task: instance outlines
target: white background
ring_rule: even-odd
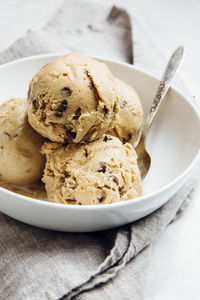
[[[192,195],[192,201],[190,206],[181,218],[171,225],[164,231],[153,245],[152,258],[150,266],[145,300],[196,300],[200,299],[200,198],[200,186]],[[144,21],[144,23],[160,45],[164,53],[169,56],[174,49],[180,45],[184,45],[186,49],[186,58],[180,72],[192,94],[196,102],[200,102],[200,0],[118,0],[114,1],[110,0],[103,0],[100,2],[111,3],[126,7],[131,14],[139,15]],[[29,29],[33,29],[40,28],[63,2],[63,0],[48,0],[44,1],[38,0],[31,1],[23,0],[0,0],[0,51],[6,48],[16,39],[21,36]]]

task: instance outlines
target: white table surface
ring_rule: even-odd
[[[153,244],[152,253],[152,257],[150,266],[145,300],[196,300],[200,299],[200,236],[199,232],[200,226],[200,185],[192,195],[193,200],[182,217],[168,227]],[[186,49],[186,58],[181,70],[181,74],[187,83],[190,90],[196,101],[200,99],[200,8],[200,1],[196,0],[162,0],[158,1],[154,0],[116,0],[115,3],[128,8],[129,12],[140,15],[148,26],[148,28],[155,37],[167,56],[179,45],[184,45]],[[64,0],[48,0],[44,1],[38,0],[31,1],[23,0],[1,0],[0,5],[0,51],[9,46],[12,42],[25,33],[28,29],[39,28],[43,25],[61,4]],[[114,3],[112,0],[100,0],[103,2]]]

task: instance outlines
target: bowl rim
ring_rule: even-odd
[[[170,189],[174,185],[175,185],[185,177],[193,168],[199,159],[200,157],[200,148],[192,161],[184,171],[172,181],[160,188],[156,191],[142,196],[125,201],[108,204],[82,205],[67,205],[63,203],[56,203],[29,197],[21,195],[6,189],[0,186],[0,193],[8,194],[8,196],[15,196],[23,201],[27,201],[35,205],[41,205],[41,206],[67,210],[85,211],[90,210],[105,210],[123,207],[128,206],[134,203],[136,204],[146,202],[147,198],[157,197],[161,194],[166,190]],[[159,78],[144,70],[143,68],[137,67],[128,63],[106,58],[107,57],[89,55],[94,59],[102,61],[106,63],[111,63],[123,66],[124,67],[135,70],[141,73],[159,81]],[[24,62],[31,60],[36,60],[42,58],[55,58],[64,55],[72,51],[67,51],[64,53],[52,53],[35,55],[17,59],[15,60],[1,65],[0,69],[17,63]],[[200,126],[200,112],[198,108],[195,103],[190,100],[179,91],[175,88],[171,87],[170,89],[184,99],[190,107],[191,107],[199,122],[199,128]]]

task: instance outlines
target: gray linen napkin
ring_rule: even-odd
[[[175,196],[171,199],[161,208],[147,217],[132,224],[116,229],[103,232],[80,234],[54,232],[40,229],[21,223],[0,213],[0,299],[53,299],[79,299],[83,300],[102,299],[143,299],[145,278],[149,260],[150,244],[174,218],[181,209],[182,205],[190,200],[190,195],[195,185],[195,179],[190,179]],[[78,0],[74,1],[66,1],[46,26],[37,32],[29,31],[26,36],[16,41],[11,47],[0,54],[0,64],[18,58],[35,54],[51,52],[63,52],[69,49],[96,55],[100,55],[125,61],[137,63],[137,55],[133,55],[131,33],[132,26],[127,12],[116,7],[112,8],[90,2]],[[134,40],[135,49],[144,49],[138,39],[136,45]],[[155,48],[150,47],[152,55],[158,55]],[[141,41],[146,38],[140,35]]]

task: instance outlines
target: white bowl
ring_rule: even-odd
[[[193,105],[178,92],[171,88],[151,128],[148,137],[147,144],[149,152],[152,158],[152,166],[144,182],[144,196],[121,203],[103,205],[83,206],[56,204],[19,195],[1,188],[0,189],[0,210],[9,216],[26,223],[43,228],[62,231],[82,232],[103,230],[126,224],[139,219],[149,214],[164,204],[183,184],[190,174],[193,167],[199,157],[200,139],[200,120],[198,114]],[[0,102],[4,102],[11,97],[25,97],[27,92],[28,83],[41,66],[54,59],[59,55],[42,55],[23,59],[0,66]],[[127,64],[100,59],[102,61],[106,63],[114,75],[133,86],[141,97],[143,106],[145,113],[148,111],[158,85],[158,80],[152,76]]]

